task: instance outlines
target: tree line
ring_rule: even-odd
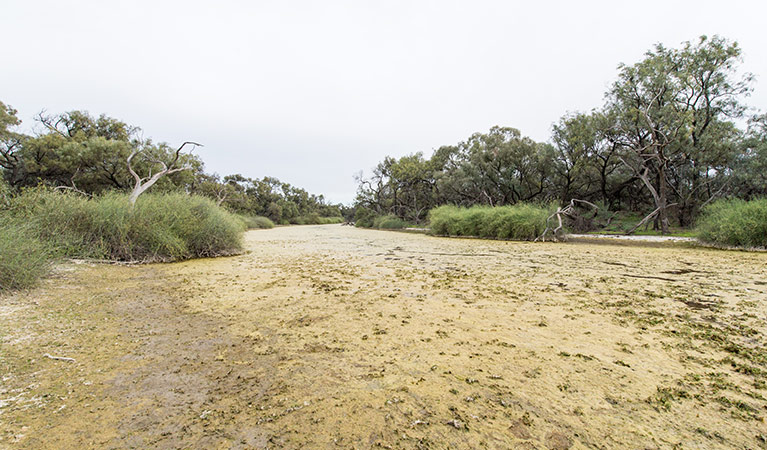
[[[686,42],[679,48],[671,49],[659,44],[645,54],[642,60],[632,65],[620,64],[616,79],[605,94],[605,104],[591,111],[567,114],[553,124],[550,142],[536,142],[510,127],[494,127],[485,133],[475,133],[463,142],[438,148],[428,158],[421,152],[398,158],[386,157],[373,170],[370,176],[358,175],[358,190],[355,204],[357,216],[391,214],[412,222],[423,223],[432,207],[449,204],[463,206],[481,205],[498,206],[527,202],[568,204],[572,199],[588,200],[610,210],[639,212],[659,230],[667,233],[671,225],[690,227],[706,205],[720,197],[751,199],[767,195],[767,114],[752,114],[743,101],[753,89],[753,75],[737,73],[742,51],[737,43],[717,36],[710,38],[703,36],[694,43]]]
[[[239,174],[223,176],[206,173],[201,158],[190,151],[196,144],[176,148],[141,137],[140,129],[105,115],[94,117],[83,111],[73,111],[55,115],[40,114],[34,119],[42,131],[30,136],[16,131],[21,122],[13,108],[0,102],[0,175],[7,185],[16,190],[43,185],[55,189],[74,191],[87,196],[97,195],[110,191],[132,192],[137,197],[146,187],[154,185],[153,190],[163,192],[179,191],[211,197],[217,204],[242,215],[267,217],[277,223],[309,223],[319,217],[340,217],[342,205],[329,204],[322,195],[315,195],[272,177],[249,178]]]

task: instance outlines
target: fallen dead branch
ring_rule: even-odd
[[[54,356],[47,353],[46,353],[42,356],[46,357],[50,359],[62,361],[71,362],[75,362],[74,358],[58,356]]]
[[[593,203],[585,200],[576,199],[572,199],[566,207],[558,207],[556,212],[555,212],[546,219],[546,227],[542,234],[533,241],[536,241],[540,240],[545,242],[547,233],[551,233],[553,241],[564,241],[565,237],[563,231],[564,226],[563,221],[563,217],[576,218],[576,203],[582,203],[592,207],[595,215],[598,213],[599,207]],[[557,227],[552,229],[548,222],[556,216],[558,223]]]

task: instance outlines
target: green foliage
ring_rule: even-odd
[[[245,224],[248,229],[272,229],[275,225],[269,218],[261,216],[253,216],[237,215]]]
[[[360,206],[355,209],[354,219],[355,225],[358,227],[369,228],[373,227],[376,216],[375,211],[365,207]]]
[[[706,207],[702,216],[699,220],[696,228],[698,239],[704,242],[725,245],[750,248],[755,247],[767,247],[767,197],[750,201],[735,199],[720,200]]]
[[[175,159],[175,149],[163,143],[154,143],[150,140],[141,139],[137,128],[105,115],[95,118],[83,111],[73,111],[53,116],[42,116],[37,119],[48,132],[34,137],[27,137],[15,148],[13,158],[0,156],[0,166],[6,169],[6,176],[15,186],[35,186],[39,185],[75,187],[87,193],[99,193],[110,190],[130,190],[135,182],[128,170],[127,159],[132,152],[140,150],[132,162],[134,169],[143,176],[150,173],[156,173],[162,166],[161,162],[167,164]],[[182,152],[176,166],[190,168],[161,178],[153,188],[154,192],[178,191],[192,184],[202,171],[202,162],[198,156]],[[16,162],[13,166],[1,160]]]
[[[261,179],[255,179],[247,178],[241,175],[228,175],[221,180],[215,175],[198,175],[198,182],[194,187],[193,192],[212,198],[228,209],[244,216],[265,216],[275,223],[284,224],[311,224],[336,223],[341,214],[341,205],[326,204],[323,195],[317,196],[272,177],[265,177]]]
[[[33,226],[40,241],[49,242],[59,256],[72,257],[101,258],[128,261],[166,261],[231,254],[239,250],[241,245],[241,233],[246,225],[235,216],[218,207],[210,199],[182,194],[148,194],[141,197],[132,209],[125,194],[112,193],[90,199],[76,195],[37,189],[27,191],[12,202],[11,211],[17,218],[23,218]]]
[[[386,215],[375,218],[373,224],[373,228],[386,229],[402,229],[408,227],[410,224],[396,216],[392,215]]]
[[[51,252],[48,246],[36,238],[34,231],[30,225],[20,220],[13,219],[4,214],[0,218],[0,292],[27,288],[33,286],[39,278],[46,274],[50,266]]]
[[[372,210],[359,206],[355,212],[355,226],[365,228],[390,229],[402,229],[412,226],[411,224],[395,215],[391,214],[379,216]]]
[[[677,49],[656,45],[634,64],[621,64],[617,78],[606,94],[606,106],[587,113],[567,113],[552,129],[551,144],[534,141],[513,128],[496,126],[456,144],[442,146],[426,159],[419,153],[399,158],[387,157],[373,169],[372,177],[359,176],[356,204],[375,211],[376,215],[393,214],[402,219],[420,222],[427,210],[444,204],[501,206],[527,202],[546,203],[553,200],[565,205],[573,199],[601,202],[611,210],[636,212],[641,218],[658,208],[653,227],[669,233],[672,219],[681,227],[689,227],[714,195],[736,195],[745,199],[766,195],[767,137],[767,115],[754,117],[746,134],[733,121],[747,111],[742,101],[751,92],[752,75],[737,73],[742,51],[737,44],[720,37],[701,36],[697,41],[684,43]],[[368,217],[363,217],[363,225],[369,226]]]
[[[12,196],[12,191],[10,187],[4,179],[0,176],[0,208],[6,209],[10,204]]]
[[[520,204],[510,206],[497,207],[477,206],[465,208],[448,205],[433,209],[430,213],[430,225],[432,234],[454,236],[470,236],[488,238],[519,240],[533,240],[544,231],[546,219],[550,214],[549,209],[529,204]]]
[[[344,221],[343,217],[323,217],[316,213],[311,213],[306,215],[294,217],[289,220],[289,224],[300,225],[317,225],[336,224],[341,223]]]

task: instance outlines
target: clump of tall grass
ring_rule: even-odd
[[[738,199],[728,199],[716,201],[705,208],[697,224],[696,231],[698,239],[704,242],[723,245],[742,247],[767,247],[767,199],[763,198],[750,201],[746,201]]]
[[[90,199],[78,195],[40,190],[33,190],[14,198],[10,210],[16,217],[23,218],[33,225],[38,239],[48,243],[58,256],[109,259],[127,261],[167,261],[232,254],[241,249],[241,234],[246,225],[234,215],[217,206],[207,198],[178,193],[156,194],[143,194],[132,209],[126,194],[110,193]]]
[[[269,218],[261,216],[252,216],[240,215],[239,217],[245,224],[248,229],[269,229],[274,228],[275,224]]]
[[[548,208],[527,204],[516,204],[516,205],[496,207],[482,206],[476,206],[465,208],[449,205],[439,207],[431,210],[429,215],[431,232],[438,235],[459,236],[469,236],[487,238],[519,240],[532,240],[541,235],[546,227],[546,220],[550,213]]]
[[[30,225],[18,220],[14,220],[4,214],[0,216],[0,292],[27,288],[33,286],[39,278],[46,274],[50,266],[52,253],[49,246],[37,239]]]

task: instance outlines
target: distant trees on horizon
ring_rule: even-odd
[[[135,180],[131,170],[148,177],[155,175],[165,167],[172,168],[167,175],[157,180],[152,190],[163,192],[180,191],[202,195],[214,199],[218,205],[240,214],[267,217],[277,223],[290,223],[304,220],[307,216],[341,217],[341,206],[327,203],[323,195],[315,195],[272,177],[256,179],[237,174],[222,177],[204,172],[202,159],[195,154],[139,137],[138,128],[106,115],[95,117],[84,111],[72,111],[56,115],[39,114],[36,119],[44,131],[38,135],[30,136],[13,131],[20,122],[14,109],[0,102],[0,174],[6,183],[15,189],[41,185],[80,192],[86,195],[95,195],[110,191],[134,191]]]

